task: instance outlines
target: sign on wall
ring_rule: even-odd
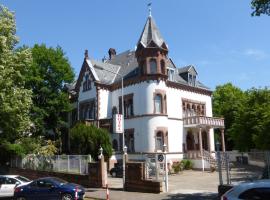
[[[115,114],[113,117],[113,132],[116,133],[123,133],[123,115],[121,114]]]

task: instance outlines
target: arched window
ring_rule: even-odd
[[[162,60],[160,61],[161,71],[162,74],[166,74],[166,71],[165,62],[166,61]]]
[[[91,90],[91,81],[89,77],[89,74],[86,74],[84,78],[85,79],[83,83],[83,91],[86,91]]]
[[[161,150],[162,152],[164,143],[163,133],[160,131],[158,133],[157,131],[156,138],[156,150]]]
[[[155,95],[154,102],[155,109],[155,113],[162,113],[162,96],[160,94],[156,94],[158,95]]]
[[[156,59],[151,59],[150,62],[150,74],[156,74],[157,72],[157,64]]]

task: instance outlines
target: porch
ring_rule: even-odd
[[[211,130],[214,129],[219,129],[220,131],[222,151],[226,150],[225,146],[224,131],[224,120],[223,118],[219,118],[202,116],[190,116],[192,117],[187,117],[183,119],[184,128],[186,129],[186,145],[184,146],[184,150],[186,154],[186,157],[190,159],[196,159],[204,157],[209,157],[210,160],[211,154],[211,153],[215,151],[214,136],[214,135],[213,131],[211,136]]]

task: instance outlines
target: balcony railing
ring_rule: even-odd
[[[222,118],[211,117],[201,116],[193,116],[189,117],[183,118],[184,127],[189,127],[204,126],[208,126],[216,128],[224,128],[224,119]]]

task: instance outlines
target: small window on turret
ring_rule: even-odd
[[[157,72],[157,64],[156,59],[151,59],[150,62],[150,74],[156,74]]]

